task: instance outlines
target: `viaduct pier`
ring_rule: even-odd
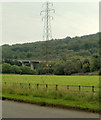
[[[29,62],[31,69],[35,69],[35,65],[41,63],[45,62],[47,61],[34,60],[16,60],[22,64],[22,66],[25,66],[27,62],[28,64]]]

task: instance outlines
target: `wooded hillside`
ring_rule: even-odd
[[[19,44],[11,45],[2,45],[2,55],[3,59],[33,59],[42,60],[46,59],[46,52],[47,50],[47,55],[49,60],[59,59],[64,58],[64,59],[66,58],[78,56],[83,57],[88,57],[94,54],[98,54],[99,52],[99,33],[96,33],[96,34],[81,36],[82,37],[78,37],[70,38],[72,37],[67,37],[63,39],[58,39],[47,41],[49,42],[43,41],[36,42],[30,43]]]

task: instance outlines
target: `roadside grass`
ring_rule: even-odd
[[[75,92],[75,93],[67,91],[53,91],[55,90],[48,91],[50,90],[45,91],[44,89],[32,90],[29,89],[27,90],[23,88],[17,88],[19,87],[14,88],[10,87],[5,87],[7,88],[3,88],[3,93],[2,97],[4,97],[10,99],[18,100],[26,102],[35,103],[37,103],[41,105],[48,105],[64,107],[68,107],[80,109],[84,109],[89,111],[98,112],[99,110],[99,94],[91,93],[86,93],[80,92],[82,93]]]
[[[41,97],[26,96],[19,95],[13,94],[3,94],[3,97],[11,100],[15,100],[17,101],[30,103],[34,104],[38,104],[42,106],[50,106],[54,107],[53,106],[57,107],[68,108],[73,108],[83,110],[85,110],[93,112],[99,112],[99,104],[94,103],[90,104],[86,102],[86,103],[83,101],[72,101],[70,100],[66,101],[68,100],[58,99],[52,99]]]

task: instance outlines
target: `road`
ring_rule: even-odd
[[[95,113],[86,112],[82,111],[70,110],[60,108],[56,108],[48,107],[40,106],[32,104],[23,103],[11,101],[9,101],[5,100],[7,101],[2,101],[2,117],[5,118],[99,118],[99,114]]]

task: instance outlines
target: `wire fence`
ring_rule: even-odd
[[[58,91],[58,90],[62,91],[66,91],[79,92],[86,92],[99,93],[100,91],[101,86],[89,86],[75,85],[66,85],[52,84],[42,84],[36,83],[38,84],[30,83],[15,83],[5,82],[0,83],[2,84],[2,88],[14,88],[12,89],[16,88],[20,88],[26,90],[42,90],[40,89],[49,90],[53,90]]]

